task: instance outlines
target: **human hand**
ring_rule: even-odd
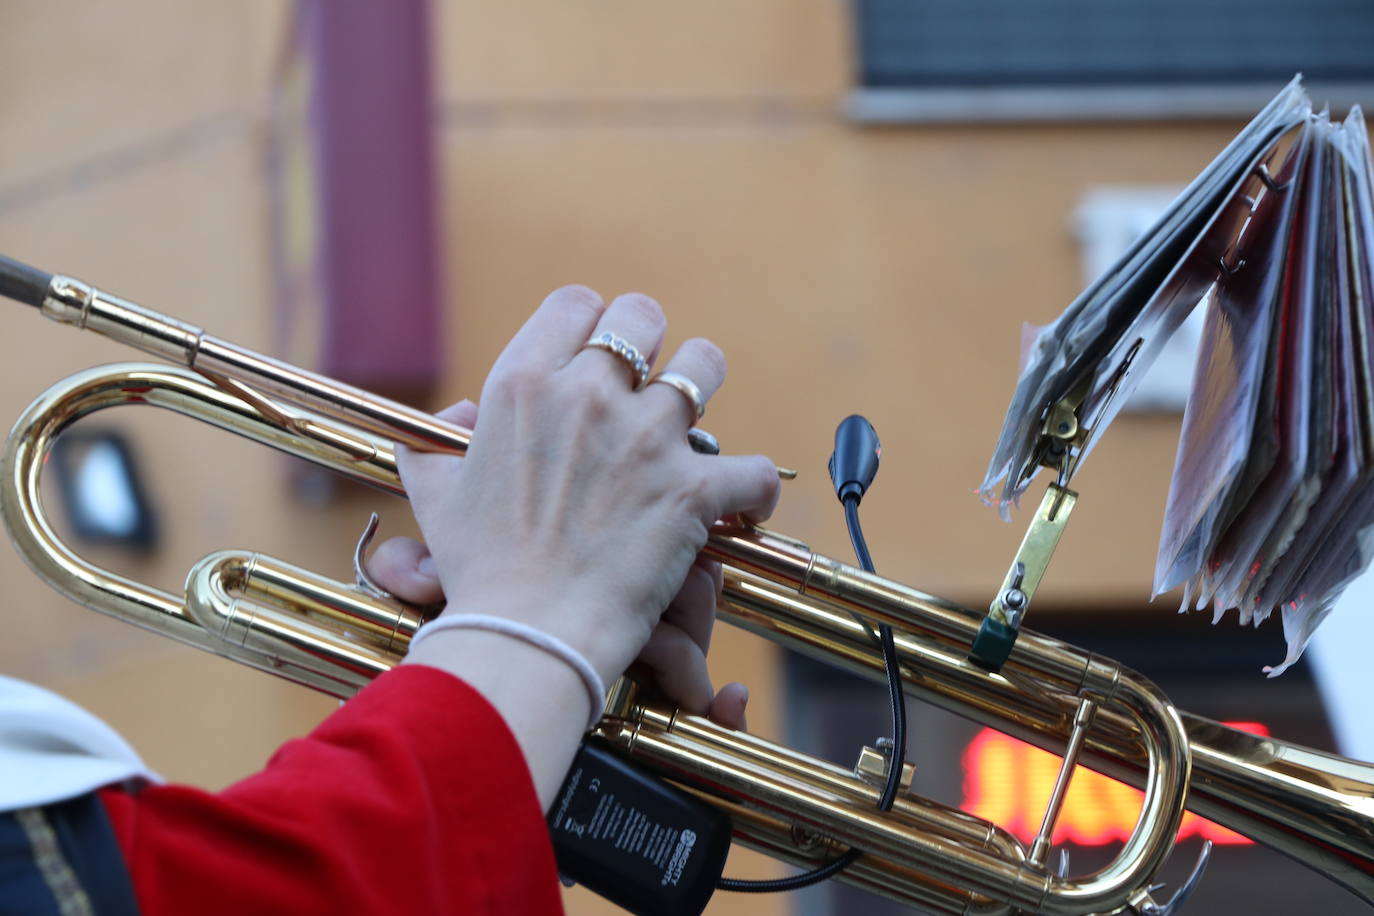
[[[401,450],[397,458],[421,528],[434,551],[436,574],[451,600],[448,612],[499,613],[554,635],[584,654],[606,680],[620,674],[641,649],[669,693],[695,712],[718,701],[724,709],[736,705],[741,693],[731,688],[713,702],[702,656],[710,630],[698,622],[713,613],[715,588],[710,567],[693,565],[713,520],[738,513],[759,521],[770,513],[779,492],[775,468],[765,457],[699,456],[686,445],[685,434],[692,418],[682,395],[664,384],[633,391],[626,365],[614,355],[581,346],[594,333],[611,330],[653,360],[667,325],[657,304],[643,296],[622,296],[603,312],[594,292],[571,286],[550,296],[498,359],[483,389],[483,409],[467,459]],[[685,343],[664,368],[688,376],[708,399],[724,379],[724,362],[719,350],[705,340]],[[440,415],[457,423],[477,420],[472,407],[460,405]],[[672,603],[669,626],[658,630],[660,615]]]
[[[724,727],[739,730],[747,729],[746,710],[750,691],[742,684],[732,681],[713,694],[706,662],[714,621],[714,611],[723,583],[719,563],[700,556],[636,660],[660,693],[669,701],[695,714],[703,714]],[[443,602],[444,596],[430,552],[424,543],[407,537],[393,537],[379,544],[366,560],[367,573],[376,583],[396,597],[413,605],[428,606]],[[475,406],[465,401],[459,409],[471,409],[475,421]],[[471,421],[461,424],[470,428]]]

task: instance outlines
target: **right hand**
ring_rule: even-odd
[[[596,349],[582,349],[593,333],[610,330],[653,358],[667,325],[656,302],[638,294],[619,297],[603,312],[600,298],[581,286],[554,292],[508,345],[486,379],[480,417],[467,458],[401,449],[397,459],[444,593],[452,597],[445,613],[479,612],[507,615],[565,640],[589,659],[607,681],[622,673],[649,640],[674,595],[681,595],[713,521],[737,514],[759,522],[770,513],[779,494],[775,465],[763,456],[699,456],[685,443],[691,417],[681,394],[664,384],[633,392],[627,367],[614,355]],[[692,378],[707,399],[724,380],[724,359],[714,345],[704,340],[688,340],[664,367]],[[439,416],[461,423],[478,420],[471,405],[454,407]],[[715,590],[695,586],[692,621]],[[689,641],[704,651],[705,640],[689,634]],[[700,707],[700,691],[688,703]]]

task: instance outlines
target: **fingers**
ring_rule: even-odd
[[[676,373],[689,379],[698,389],[703,406],[719,388],[724,381],[726,370],[724,355],[716,345],[706,339],[694,338],[683,343],[662,370],[666,373]],[[643,399],[655,403],[655,409],[664,417],[684,417],[687,421],[687,427],[694,425],[698,419],[695,406],[687,395],[666,383],[655,383],[647,387],[642,394]]]
[[[591,332],[578,342],[579,347],[588,339],[604,333],[610,333],[626,341],[651,365],[657,356],[667,325],[663,310],[655,300],[642,294],[628,293],[617,297],[605,310]],[[612,371],[630,377],[631,390],[639,383],[622,358],[603,349],[593,347],[580,350],[571,365],[597,366],[599,371]]]
[[[698,644],[682,629],[671,623],[660,621],[654,628],[648,641],[640,651],[638,661],[649,669],[653,680],[668,699],[693,714],[704,715],[709,709],[713,696],[705,656]]]
[[[694,460],[707,463],[704,471],[709,482],[704,494],[707,505],[703,507],[711,522],[734,515],[739,515],[751,522],[759,523],[771,516],[780,495],[780,483],[776,466],[764,456],[693,455]]]
[[[418,452],[398,444],[395,453],[397,468],[403,480],[414,480],[424,467],[428,467],[440,472],[446,471],[456,473],[462,460],[459,456],[443,453]],[[440,419],[464,428],[470,431],[475,429],[479,412],[476,404],[469,399],[465,399],[438,412],[435,416]]]
[[[708,652],[717,602],[723,587],[723,573],[719,562],[699,556],[688,572],[678,593],[661,618],[684,631],[697,645],[703,654]]]
[[[732,682],[722,687],[712,700],[709,706],[708,715],[711,720],[724,727],[742,731],[747,731],[747,724],[745,715],[749,694],[748,688],[743,684]]]
[[[749,697],[748,687],[732,681],[713,696],[704,653],[687,633],[670,623],[660,622],[639,655],[638,662],[647,669],[654,682],[669,702],[675,703],[688,713],[707,716],[722,727],[743,731],[747,730],[746,709]]]
[[[383,588],[397,597],[409,603],[423,605],[436,603],[444,597],[430,554],[425,545],[411,538],[396,537],[380,543],[366,560],[367,573]]]
[[[550,294],[510,342],[493,366],[492,375],[515,367],[553,371],[561,368],[569,362],[589,337],[603,311],[603,300],[596,292],[584,286],[574,285],[561,288]]]
[[[465,399],[435,414],[437,418],[472,431],[475,426],[478,414],[478,406],[470,399]]]

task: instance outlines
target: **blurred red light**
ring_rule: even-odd
[[[1037,833],[1060,765],[1059,757],[986,727],[968,744],[964,756],[965,781],[962,809],[1004,827],[1024,842],[1030,842]],[[1143,796],[1140,790],[1080,766],[1075,769],[1065,804],[1053,835],[1053,843],[1070,842],[1082,845],[1097,845],[1126,840],[1137,822]],[[1177,838],[1198,836],[1219,844],[1235,845],[1252,843],[1243,836],[1191,813],[1185,813]],[[1228,722],[1227,726],[1264,737],[1271,733],[1266,726],[1256,722]]]

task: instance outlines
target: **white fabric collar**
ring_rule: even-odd
[[[0,812],[49,804],[80,796],[101,787],[131,780],[162,781],[112,728],[91,713],[45,689],[0,674]]]

